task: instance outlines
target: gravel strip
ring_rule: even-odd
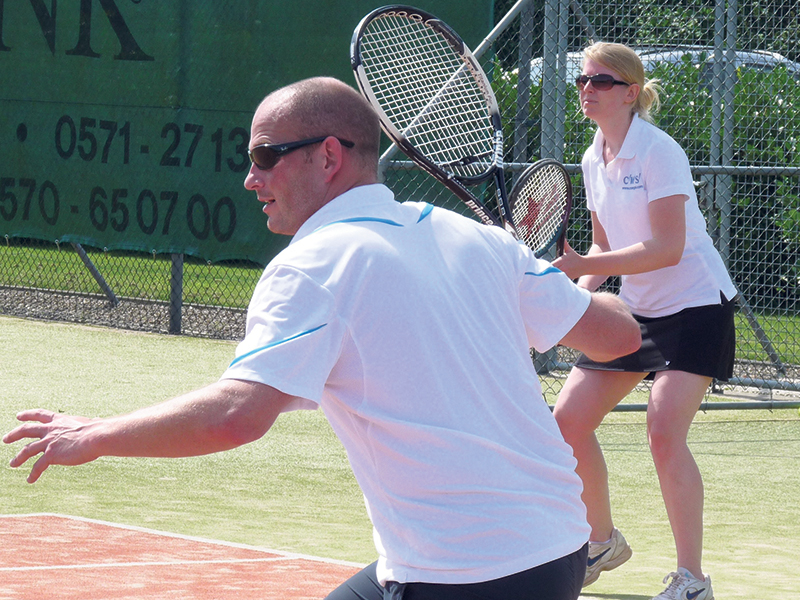
[[[164,302],[120,297],[118,306],[113,306],[104,295],[73,294],[44,290],[0,287],[0,314],[11,316],[77,323],[160,333],[169,333],[169,304]],[[182,307],[180,334],[185,335],[238,341],[244,338],[246,310],[187,304]]]

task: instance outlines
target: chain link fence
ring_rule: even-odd
[[[662,81],[662,106],[654,120],[684,147],[692,165],[699,197],[713,236],[742,295],[737,316],[737,357],[735,381],[716,390],[758,389],[761,399],[800,390],[800,264],[800,152],[800,22],[792,0],[735,1],[711,0],[606,0],[600,1],[536,0],[516,2],[500,0],[495,5],[496,27],[475,51],[493,82],[504,119],[509,190],[515,174],[539,158],[552,157],[564,162],[573,176],[575,203],[569,234],[570,244],[582,253],[590,245],[590,224],[578,165],[594,134],[594,125],[581,116],[573,77],[581,72],[581,50],[594,40],[625,42],[640,52],[650,77]],[[73,244],[7,237],[0,241],[0,313],[160,332],[239,340],[243,336],[245,308],[264,265],[243,261],[212,264],[181,255],[153,255],[88,248]],[[384,178],[400,199],[423,200],[464,212],[463,206],[430,178],[396,155],[385,164]],[[556,391],[573,357],[561,349],[534,358],[547,394]]]
[[[145,254],[82,247],[75,244],[6,238],[0,248],[0,313],[14,316],[49,319],[163,333],[176,333],[213,338],[238,340],[244,336],[246,306],[264,266],[246,261],[230,261],[214,264],[182,255]]]
[[[741,293],[737,321],[737,357],[735,378],[730,385],[715,385],[716,391],[734,393],[745,389],[762,400],[800,391],[800,265],[797,258],[800,247],[800,156],[800,22],[790,1],[742,2],[715,0],[676,1],[672,0],[622,1],[533,0],[528,2],[497,2],[496,28],[476,50],[491,77],[503,116],[509,189],[515,174],[540,157],[562,160],[573,175],[575,202],[569,233],[570,244],[582,253],[589,249],[591,230],[580,170],[582,154],[591,143],[596,126],[581,115],[574,79],[582,70],[582,49],[595,41],[615,41],[636,48],[643,60],[649,77],[661,81],[662,109],[654,115],[657,124],[675,138],[689,154],[698,195],[710,231]],[[427,200],[464,212],[463,208],[413,170],[407,162],[396,160],[386,163],[386,177],[399,196]],[[561,388],[556,379],[565,375],[573,356],[564,349],[534,357],[547,392]]]

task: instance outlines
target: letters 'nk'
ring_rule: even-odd
[[[98,0],[105,15],[120,44],[120,52],[113,57],[117,60],[134,61],[153,61],[154,57],[146,54],[138,44],[114,0]],[[78,41],[74,48],[66,51],[66,55],[99,58],[101,55],[92,50],[91,44],[92,26],[92,9],[94,0],[80,0],[80,7]],[[45,4],[45,0],[30,0],[31,6],[38,21],[40,28],[51,53],[56,54],[56,45],[57,0],[51,0],[51,6],[49,10]],[[6,46],[3,39],[4,9],[5,0],[0,0],[0,52],[11,51],[10,47]]]

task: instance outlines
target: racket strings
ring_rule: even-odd
[[[548,166],[535,172],[523,182],[512,200],[512,217],[519,238],[536,252],[544,252],[561,232],[568,209],[569,182],[564,173],[559,168]]]
[[[362,66],[376,99],[392,125],[428,159],[458,177],[478,177],[489,170],[494,163],[495,148],[493,127],[486,98],[477,77],[460,54],[453,49],[444,37],[427,24],[396,14],[384,14],[369,23],[360,40],[360,53]]]

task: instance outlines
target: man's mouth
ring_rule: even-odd
[[[272,205],[276,202],[274,198],[259,198],[258,200],[264,204],[262,208],[262,212],[267,213],[271,205]]]

